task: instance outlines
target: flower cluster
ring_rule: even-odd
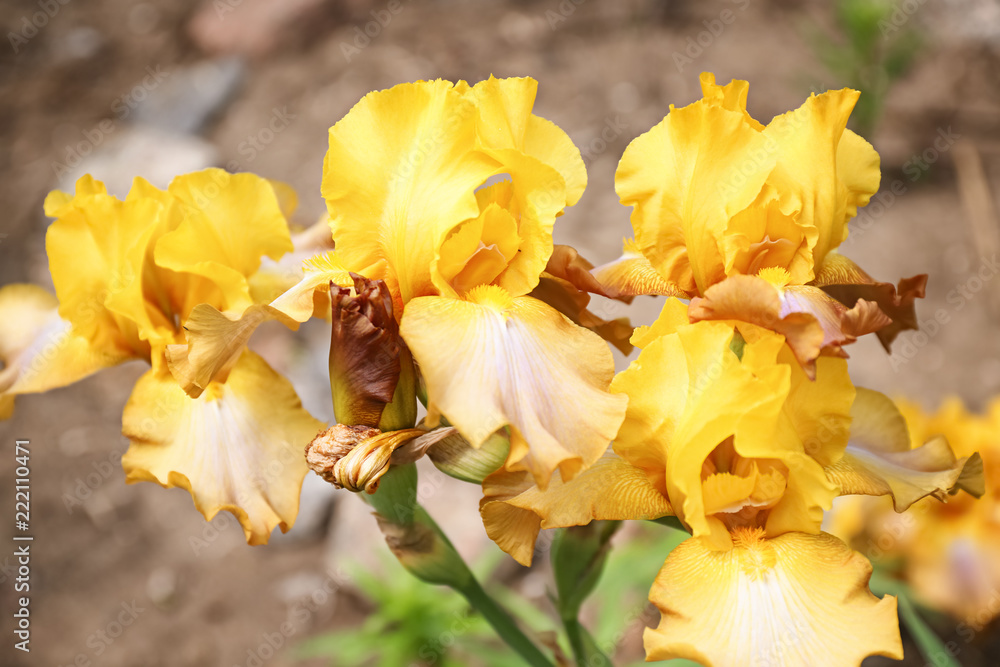
[[[368,94],[331,128],[321,184],[329,215],[295,236],[287,223],[296,198],[286,185],[214,169],[179,177],[164,192],[139,179],[123,202],[86,176],[74,194],[50,194],[47,248],[56,296],[29,284],[0,289],[0,413],[10,416],[14,395],[49,390],[130,358],[149,362],[125,409],[122,428],[132,443],[122,462],[128,479],[186,488],[207,519],[222,509],[235,513],[253,545],[294,524],[301,482],[309,467],[340,488],[376,494],[386,472],[426,454],[444,471],[483,486],[481,513],[488,536],[521,563],[530,564],[539,530],[606,520],[674,519],[691,537],[669,553],[649,595],[663,619],[644,634],[648,660],[687,658],[709,665],[783,664],[857,665],[868,654],[902,657],[894,599],[869,593],[870,563],[820,526],[837,495],[891,495],[898,513],[927,496],[982,492],[982,461],[971,449],[958,458],[943,438],[912,442],[897,406],[883,395],[851,384],[843,347],[871,332],[887,347],[900,331],[915,328],[914,300],[923,295],[925,276],[880,283],[838,252],[851,219],[879,188],[879,159],[871,145],[845,127],[859,93],[847,89],[811,96],[802,106],[763,125],[746,113],[747,82],[719,85],[705,73],[702,100],[670,112],[625,150],[614,181],[622,204],[631,207],[634,233],[621,258],[596,269],[571,248],[552,243],[555,220],[580,199],[588,181],[580,152],[562,129],[532,112],[537,85],[532,79],[489,79],[476,84],[422,81]],[[303,409],[291,386],[246,346],[255,328],[272,319],[294,328],[314,316],[331,317],[330,385],[338,423],[327,429]],[[407,528],[419,511],[404,506],[401,521],[379,511],[383,530],[400,559],[441,583],[453,568],[431,563],[428,554],[448,551],[436,527]],[[626,320],[605,321],[587,309],[592,295],[626,301],[641,295],[668,296],[655,323],[633,330]],[[616,377],[609,344],[638,357]],[[418,425],[417,398],[428,410]]]

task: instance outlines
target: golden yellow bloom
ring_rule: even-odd
[[[846,357],[841,348],[865,333],[876,332],[886,346],[901,329],[917,327],[911,302],[923,294],[924,276],[903,281],[899,288],[876,282],[835,250],[847,236],[848,222],[879,188],[879,157],[870,145],[845,127],[859,93],[846,89],[811,96],[800,108],[777,117],[764,127],[746,113],[747,81],[733,81],[724,87],[716,84],[712,73],[701,76],[703,98],[683,108],[672,108],[664,120],[627,147],[616,174],[616,188],[623,204],[631,206],[635,241],[626,243],[623,257],[593,271],[609,293],[617,295],[660,294],[691,298],[691,320],[742,320],[775,330],[787,338],[796,356],[811,375],[820,353]]]
[[[11,327],[1,332],[0,353],[6,363],[3,400],[9,405],[11,395],[66,385],[99,368],[128,359],[145,359],[153,367],[138,380],[123,414],[123,432],[132,442],[122,461],[129,482],[146,480],[187,489],[206,519],[225,509],[237,515],[250,543],[264,543],[275,526],[290,529],[297,514],[299,489],[306,470],[300,449],[322,425],[305,411],[290,384],[242,345],[225,363],[215,364],[196,397],[188,397],[168,370],[168,350],[186,346],[186,329],[199,307],[239,314],[253,307],[252,283],[265,257],[275,262],[294,248],[274,185],[258,177],[212,169],[177,177],[165,192],[138,178],[124,202],[108,195],[103,185],[87,176],[79,181],[75,195],[54,191],[46,201],[46,213],[55,218],[45,240],[57,299],[32,286],[9,286],[0,291],[0,314]]]
[[[428,394],[428,424],[443,416],[476,448],[500,428],[509,425],[512,443],[506,465],[510,470],[528,470],[543,487],[556,468],[568,479],[599,459],[623,418],[626,399],[607,392],[614,371],[611,354],[600,334],[624,347],[628,335],[622,322],[605,322],[586,311],[587,291],[602,291],[575,254],[553,246],[552,229],[557,216],[580,199],[587,177],[579,151],[561,129],[532,113],[537,84],[533,79],[490,79],[473,85],[437,80],[403,84],[367,95],[330,130],[322,188],[336,250],[306,269],[306,279],[274,302],[249,309],[239,321],[228,321],[221,313],[197,312],[188,350],[178,350],[174,369],[190,379],[189,388],[203,384],[209,366],[231,355],[257,324],[267,318],[288,319],[288,304],[296,302],[304,315],[315,288],[330,282],[350,288],[349,272],[387,283],[403,337],[423,378]]]
[[[664,614],[660,626],[645,633],[648,660],[684,657],[712,665],[740,665],[771,660],[783,665],[813,665],[821,654],[833,665],[857,665],[866,654],[902,657],[893,599],[878,600],[866,590],[871,565],[837,539],[820,531],[823,512],[840,492],[893,493],[902,507],[914,500],[913,495],[944,494],[954,489],[972,459],[934,459],[924,451],[896,452],[891,430],[878,428],[885,413],[870,407],[869,392],[852,387],[844,359],[818,358],[816,380],[810,380],[782,336],[753,324],[716,322],[689,323],[686,305],[670,298],[656,322],[635,332],[632,342],[643,350],[629,368],[616,376],[611,388],[630,397],[625,420],[610,451],[593,467],[567,483],[556,475],[547,490],[541,490],[525,475],[501,471],[486,479],[481,510],[489,536],[519,561],[529,565],[539,529],[584,524],[593,519],[647,519],[676,514],[693,536],[669,555],[649,597]],[[736,644],[717,641],[722,627],[740,636]],[[916,460],[928,466],[917,471]]]

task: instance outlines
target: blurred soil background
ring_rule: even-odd
[[[630,224],[612,189],[614,169],[627,143],[663,118],[669,104],[684,105],[699,98],[698,72],[751,80],[749,111],[761,121],[798,106],[810,91],[850,85],[819,44],[851,48],[831,4],[773,0],[718,2],[559,0],[522,1],[254,0],[4,0],[0,13],[0,283],[32,281],[50,285],[44,247],[43,197],[54,187],[72,191],[75,178],[89,171],[122,197],[136,174],[164,188],[173,175],[214,165],[288,182],[300,192],[299,224],[309,225],[325,210],[319,191],[327,129],[367,92],[422,78],[479,80],[490,76],[534,76],[540,83],[535,112],[561,125],[581,148],[590,173],[587,193],[556,225],[556,241],[572,244],[598,265],[617,256]],[[1,425],[0,487],[4,498],[0,542],[11,545],[14,438],[30,438],[32,479],[32,653],[13,652],[11,635],[0,638],[0,665],[200,666],[348,664],[333,658],[301,658],[302,641],[361,624],[373,607],[356,583],[352,563],[385,568],[384,545],[363,503],[309,475],[296,528],[267,547],[250,548],[229,516],[205,523],[184,491],[124,483],[119,460],[127,445],[119,434],[120,412],[143,366],[132,362],[48,395],[19,398],[14,418]],[[928,296],[918,307],[925,333],[903,333],[890,357],[872,336],[849,348],[855,384],[907,395],[933,408],[948,394],[958,394],[976,408],[1000,390],[1000,281],[997,185],[1000,181],[1000,5],[994,0],[906,0],[881,31],[891,38],[911,32],[920,36],[900,72],[894,73],[869,138],[883,157],[883,190],[855,222],[844,252],[882,281],[928,272]],[[326,377],[325,323],[314,321],[293,338],[279,328],[259,331],[253,345],[293,381],[308,408],[320,419],[333,419]],[[478,489],[426,472],[425,503],[469,559],[494,558],[477,513]],[[641,659],[642,602],[658,561],[634,592],[639,604],[616,648],[616,665]],[[502,560],[493,575],[547,609],[545,568],[529,574]],[[598,315],[649,322],[659,302],[641,298],[631,308],[597,303]],[[0,548],[0,612],[8,624],[12,604],[13,548]],[[958,656],[964,666],[994,665],[979,639]],[[860,68],[873,86],[886,83],[877,70]],[[906,665],[924,664],[911,645]],[[402,664],[431,665],[427,654]]]

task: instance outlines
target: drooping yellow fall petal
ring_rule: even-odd
[[[724,259],[719,243],[731,217],[755,201],[776,160],[774,152],[768,151],[765,137],[746,122],[743,114],[701,100],[681,109],[673,108],[660,124],[631,142],[623,155],[616,174],[616,189],[623,205],[634,206],[631,218],[638,247],[668,284],[675,284],[688,293],[702,292],[724,276]]]
[[[479,208],[473,191],[498,169],[498,162],[476,149],[477,107],[448,81],[438,80],[404,84],[366,95],[350,112],[329,130],[329,150],[325,158],[322,190],[331,218],[331,226],[339,257],[345,267],[356,272],[383,259],[387,261],[386,281],[394,295],[404,303],[415,297],[438,293],[431,279],[431,264],[447,233],[463,221],[479,216]]]
[[[915,502],[929,495],[942,499],[958,487],[980,496],[983,492],[983,476],[982,461],[978,454],[957,459],[944,437],[933,438],[920,447],[911,449],[910,440],[905,421],[893,402],[884,395],[868,389],[858,388],[852,411],[851,438],[843,457],[827,469],[827,476],[841,488],[841,494],[883,495],[891,494],[897,512],[902,512]]]
[[[266,544],[275,525],[286,531],[293,525],[298,509],[300,487],[307,468],[302,451],[323,425],[304,410],[291,385],[254,353],[245,352],[224,383],[212,384],[199,399],[190,399],[168,374],[150,369],[137,383],[123,413],[123,433],[132,443],[122,460],[128,482],[153,481],[167,488],[179,487],[190,491],[197,509],[209,520],[221,510],[231,511],[240,521],[249,544]]]
[[[847,121],[860,93],[844,89],[811,96],[800,108],[774,118],[762,132],[763,137],[776,146],[777,161],[774,170],[767,178],[768,187],[778,195],[783,213],[796,216],[797,222],[806,229],[815,266],[821,266],[827,254],[847,238],[848,221],[856,215],[858,207],[864,206],[877,191],[880,180],[879,157],[871,145],[846,128]]]
[[[4,364],[0,372],[0,401],[6,406],[5,411],[0,411],[0,419],[9,417],[13,408],[13,397],[17,394],[41,392],[73,383],[101,369],[127,360],[129,356],[93,348],[87,339],[73,333],[71,325],[59,316],[57,299],[41,287],[29,284],[11,284],[0,288],[0,363]]]
[[[876,654],[902,660],[903,655],[894,597],[877,598],[867,589],[872,567],[866,559],[833,536],[790,533],[767,540],[759,530],[741,529],[735,534],[733,548],[723,551],[712,550],[696,537],[684,542],[670,553],[649,594],[663,616],[658,627],[645,630],[644,639],[647,661],[683,658],[699,662],[707,667],[745,667],[749,665],[780,665],[784,667],[858,667],[865,657]]]
[[[672,514],[672,508],[662,491],[654,487],[644,471],[631,465],[612,452],[608,452],[590,467],[565,484],[557,471],[545,491],[540,490],[526,471],[512,472],[502,469],[486,478],[483,483],[484,497],[479,505],[487,533],[502,549],[523,565],[530,566],[537,536],[541,529],[585,525],[593,520],[649,520]]]
[[[606,392],[613,375],[613,361],[607,345],[596,335],[576,325],[548,305],[530,297],[513,298],[499,287],[487,286],[471,291],[465,300],[434,297],[415,299],[406,306],[399,329],[419,366],[427,386],[429,415],[444,415],[472,445],[477,447],[499,428],[510,424],[513,436],[507,470],[529,470],[539,485],[544,488],[556,467],[567,481],[601,457],[623,418],[626,399]]]

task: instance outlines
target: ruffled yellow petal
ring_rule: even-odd
[[[631,465],[609,451],[592,466],[564,484],[558,472],[554,474],[547,490],[542,491],[535,485],[527,472],[511,472],[502,469],[486,478],[483,483],[484,497],[479,506],[487,534],[506,552],[523,565],[530,567],[536,539],[540,530],[544,529],[588,524],[592,520],[636,520],[653,519],[672,514],[672,509],[663,492],[654,487],[644,471]]]
[[[144,285],[150,246],[162,231],[162,204],[149,198],[131,198],[123,202],[102,192],[103,185],[86,176],[80,182],[81,192],[67,202],[64,196],[53,195],[47,209],[58,216],[46,233],[46,249],[61,316],[73,325],[75,334],[85,338],[95,350],[112,357],[148,357],[150,348],[148,340],[171,335],[176,327],[167,317],[171,307],[156,308],[147,303]]]
[[[881,655],[896,659],[903,657],[894,597],[877,598],[867,589],[872,567],[865,558],[831,535],[808,535],[793,533],[765,540],[761,531],[741,530],[734,536],[734,548],[714,552],[698,539],[688,539],[670,553],[649,595],[662,614],[659,627],[645,630],[644,639],[647,661],[686,658],[710,667],[745,667],[749,665],[780,665],[784,667],[857,667],[867,655]]]
[[[634,240],[626,239],[623,244],[623,255],[617,259],[592,269],[592,274],[601,287],[602,294],[614,298],[629,298],[641,295],[658,295],[688,298],[688,296],[678,285],[669,283],[654,269],[648,258],[642,254]]]
[[[275,525],[286,531],[293,525],[298,509],[299,490],[307,468],[302,450],[323,426],[303,409],[291,385],[256,355],[246,351],[224,384],[214,384],[198,399],[189,398],[169,375],[151,370],[139,379],[123,413],[123,432],[132,442],[122,461],[129,482],[153,481],[167,488],[180,487],[190,491],[197,509],[209,520],[221,510],[231,511],[240,521],[249,544],[266,544]]]
[[[671,110],[661,123],[631,142],[623,155],[616,174],[616,189],[623,205],[634,206],[631,218],[638,246],[667,283],[675,284],[688,293],[702,292],[724,276],[724,258],[718,244],[731,217],[755,200],[775,162],[774,152],[767,150],[767,139],[747,123],[743,114],[701,100],[683,108]]]
[[[982,461],[978,454],[957,459],[944,437],[934,438],[912,450],[905,420],[891,400],[876,391],[858,388],[852,411],[851,438],[843,457],[827,469],[827,476],[841,488],[841,494],[892,495],[896,511],[900,513],[921,498],[932,495],[940,499],[960,487],[974,494],[982,494]]]
[[[567,481],[599,458],[614,436],[623,417],[626,399],[606,392],[613,375],[613,361],[607,345],[595,334],[579,327],[545,303],[529,297],[513,298],[500,288],[489,286],[471,291],[466,301],[435,296],[417,299],[407,305],[399,328],[420,369],[428,389],[428,414],[445,416],[473,446],[480,446],[495,430],[510,424],[512,432],[511,452],[507,462],[507,470],[528,470],[543,489],[557,467]]]
[[[252,334],[260,325],[268,321],[277,320],[294,330],[313,315],[318,297],[323,294],[328,308],[330,283],[345,285],[353,284],[350,275],[338,260],[334,250],[306,260],[303,264],[304,275],[301,280],[269,304],[253,304],[238,314],[221,312],[210,304],[202,304],[195,307],[185,322],[186,343],[167,346],[165,353],[168,367],[177,381],[189,396],[196,398],[214,381],[224,381],[227,372],[237,362]],[[379,274],[385,262],[381,262],[368,273]]]
[[[13,397],[17,394],[40,392],[70,384],[96,371],[128,359],[128,355],[109,354],[90,345],[87,339],[73,333],[71,325],[59,316],[57,299],[42,288],[31,284],[10,284],[0,289],[0,402],[4,407],[0,411],[0,419],[9,417],[13,409]]]
[[[755,204],[736,214],[729,222],[723,244],[727,276],[734,274],[757,275],[762,269],[777,267],[784,269],[788,274],[790,284],[799,285],[809,282],[814,277],[812,252],[809,247],[805,229],[797,223],[794,217],[781,212],[778,200],[774,198],[765,204]]]
[[[777,416],[788,390],[788,369],[775,368],[773,372],[756,374],[742,364],[730,347],[733,336],[732,326],[707,322],[681,327],[678,331],[649,342],[630,367],[617,375],[612,385],[612,391],[628,394],[629,401],[626,417],[614,444],[615,451],[630,463],[647,471],[658,486],[663,486],[677,513],[691,528],[695,535],[712,535],[725,542],[725,526],[709,515],[702,489],[704,464],[714,450],[734,436],[736,450],[744,456],[759,456],[766,451],[769,458],[779,458],[783,452],[771,436]]]
[[[579,151],[565,132],[555,124],[531,113],[537,92],[537,81],[529,77],[498,79],[492,76],[472,87],[469,92],[476,102],[480,120],[477,126],[477,133],[482,146],[487,149],[515,148],[557,171],[565,182],[565,206],[572,206],[580,199],[587,183],[586,169]]]
[[[156,244],[155,261],[161,267],[206,278],[221,290],[223,302],[216,305],[225,310],[241,310],[252,304],[248,279],[261,266],[261,258],[266,256],[275,261],[293,249],[288,225],[272,185],[265,179],[249,173],[232,174],[220,169],[208,169],[174,178],[167,191],[183,204],[185,219],[177,228],[163,236]]]
[[[640,348],[644,348],[658,338],[677,332],[681,327],[691,324],[688,314],[688,304],[676,298],[669,298],[665,302],[656,320],[651,325],[637,327],[631,339],[632,344]]]
[[[763,125],[751,117],[746,109],[749,87],[749,83],[744,80],[731,80],[729,84],[722,86],[717,85],[714,73],[704,71],[700,76],[700,83],[704,99],[711,104],[720,106],[728,110],[742,112],[747,123],[754,129],[760,131],[764,129]]]
[[[879,158],[872,146],[845,127],[859,93],[848,88],[811,96],[800,108],[774,118],[762,132],[763,137],[777,147],[777,164],[767,180],[768,185],[779,197],[783,214],[796,216],[796,221],[807,230],[815,266],[821,266],[827,254],[847,238],[848,221],[856,215],[858,207],[864,206],[877,191],[880,179]]]
[[[565,183],[565,206],[575,205],[580,199],[587,186],[587,173],[580,151],[563,129],[549,120],[533,115],[528,120],[523,142],[524,153],[557,170]]]
[[[385,279],[394,295],[405,303],[411,298],[438,293],[431,279],[431,264],[447,233],[463,221],[479,216],[479,208],[473,191],[497,170],[497,161],[475,150],[477,115],[475,104],[445,80],[400,84],[391,89],[370,93],[329,130],[329,150],[325,158],[322,191],[331,216],[331,226],[339,257],[345,267],[357,272],[384,259],[389,266]]]

